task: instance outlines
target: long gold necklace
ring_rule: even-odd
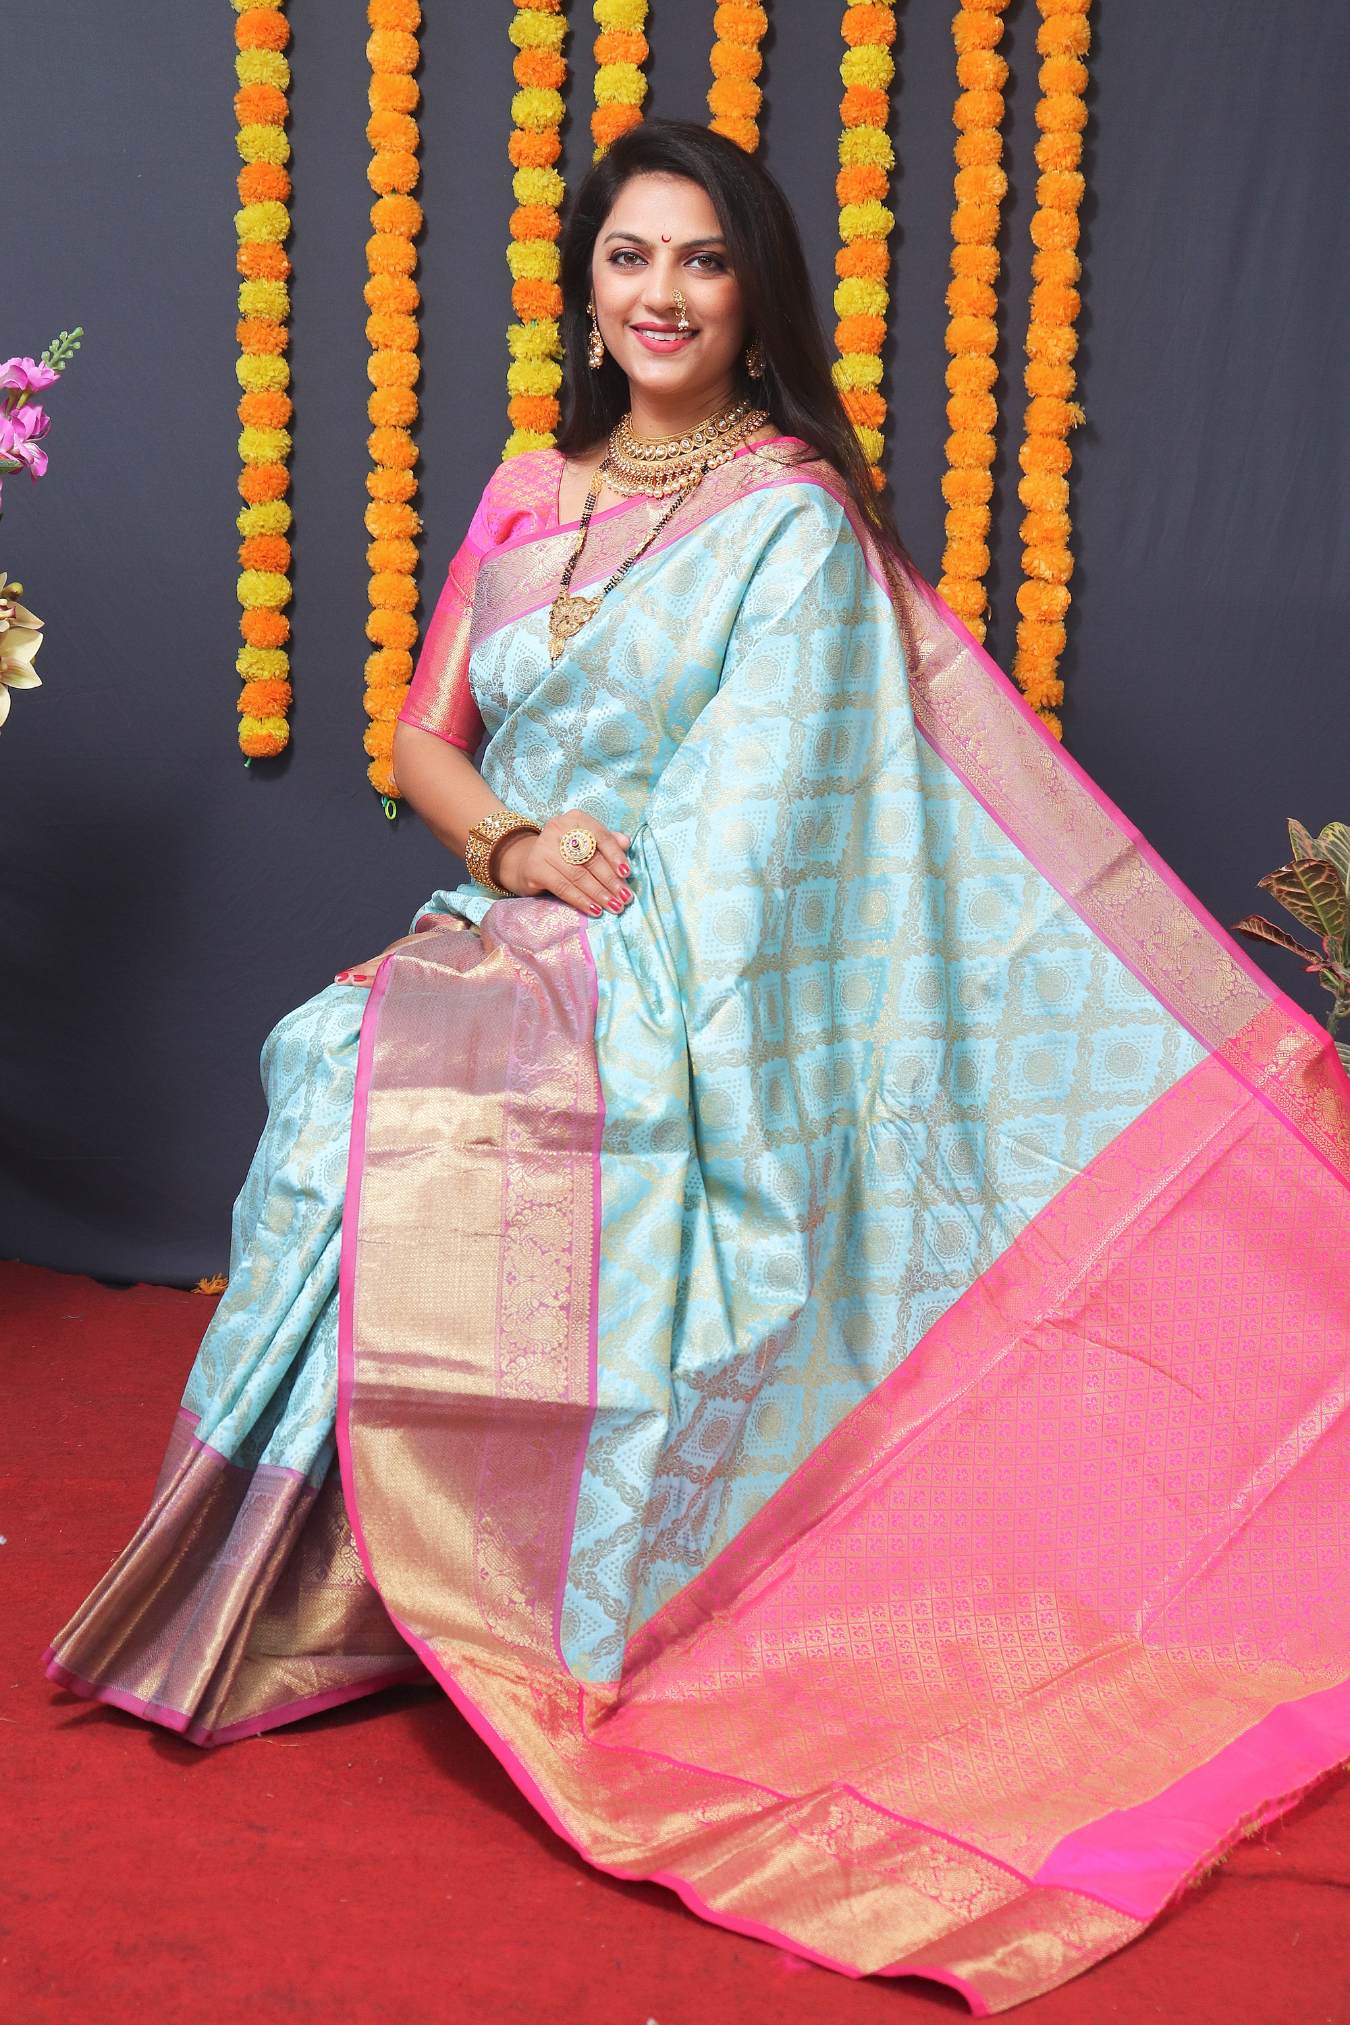
[[[729,460],[746,437],[769,418],[743,397],[730,402],[697,429],[674,437],[645,439],[635,436],[627,413],[612,432],[606,454],[595,471],[583,507],[577,539],[562,572],[559,589],[549,609],[548,652],[554,661],[628,571],[649,549],[669,520],[697,489],[707,471]],[[607,479],[613,490],[659,497],[675,493],[636,549],[627,555],[598,591],[588,596],[570,595],[570,583],[582,553],[602,485]]]

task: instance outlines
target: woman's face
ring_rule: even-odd
[[[597,320],[606,346],[647,406],[703,407],[710,413],[732,390],[737,356],[747,339],[739,286],[730,266],[716,211],[703,187],[682,177],[644,172],[624,183],[597,237],[592,264],[592,286]],[[677,334],[676,288],[683,291],[689,331]]]

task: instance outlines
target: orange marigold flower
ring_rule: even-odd
[[[248,607],[240,611],[240,634],[247,645],[264,648],[276,648],[285,645],[290,635],[290,621],[285,613],[274,608]]]
[[[237,711],[258,717],[283,716],[290,707],[293,695],[292,685],[287,679],[269,678],[244,682],[237,699]]]
[[[366,122],[365,136],[372,148],[416,152],[420,142],[420,131],[417,121],[404,112],[375,108]]]
[[[241,568],[287,573],[291,567],[292,549],[289,539],[281,535],[255,535],[244,538],[240,543],[238,551]]]
[[[236,180],[236,186],[241,204],[271,201],[286,203],[292,195],[292,181],[289,171],[283,165],[260,161],[243,165]]]
[[[395,502],[408,501],[418,488],[417,478],[412,470],[395,470],[384,467],[374,467],[367,471],[365,482],[367,493],[371,499],[383,502]]]
[[[629,64],[639,67],[646,62],[650,52],[646,36],[639,31],[609,30],[596,35],[594,46],[594,59],[597,66],[616,64]]]
[[[768,17],[765,8],[751,0],[723,0],[714,10],[714,33],[721,40],[747,42],[761,39],[767,31]]]
[[[367,318],[364,329],[367,342],[373,349],[388,350],[416,351],[419,340],[418,327],[415,318],[387,311],[378,311]]]
[[[1023,648],[1031,658],[1042,663],[1053,664],[1064,651],[1066,644],[1066,629],[1062,621],[1042,621],[1023,618],[1019,620],[1016,630],[1019,647]]]
[[[884,343],[886,332],[885,319],[879,316],[856,314],[839,319],[835,331],[835,342],[840,352],[878,353]]]
[[[885,199],[889,189],[889,174],[881,164],[857,164],[842,167],[836,177],[835,187],[837,200],[840,205],[865,202],[871,199]]]
[[[286,94],[277,86],[265,83],[244,85],[234,94],[233,105],[237,123],[241,126],[254,124],[275,125],[284,124],[289,110]]]
[[[860,238],[840,247],[835,254],[836,274],[842,278],[885,279],[890,269],[890,254],[888,242],[880,239]]]
[[[280,717],[260,719],[245,716],[241,719],[239,731],[239,746],[246,756],[253,758],[266,758],[276,756],[285,749],[289,739],[289,733],[284,719]]]
[[[366,546],[366,561],[368,569],[377,575],[385,572],[409,574],[415,570],[418,558],[417,546],[413,541],[400,537],[373,540]]]
[[[756,79],[762,69],[763,55],[758,47],[720,41],[714,43],[710,56],[710,66],[714,77],[738,77],[748,80]]]
[[[270,428],[286,428],[292,419],[293,399],[286,391],[268,389],[244,394],[236,406],[239,421],[246,426]]]
[[[508,417],[515,428],[550,433],[556,430],[560,412],[557,397],[550,395],[542,396],[514,395],[508,402]]]
[[[420,400],[412,389],[397,387],[387,387],[374,390],[367,399],[367,417],[372,424],[408,427],[420,414]]]
[[[840,111],[842,121],[845,126],[872,126],[885,129],[889,116],[889,103],[886,91],[873,86],[854,85],[846,89],[841,100]]]
[[[514,128],[508,139],[508,154],[513,167],[551,167],[561,154],[561,139],[557,128],[550,128],[538,133]]]
[[[373,608],[368,612],[365,624],[366,637],[377,645],[412,649],[419,637],[419,626],[411,613],[381,608]]]
[[[366,752],[374,758],[390,761],[392,757],[393,739],[393,722],[377,721],[368,724],[363,735],[363,742]]]
[[[364,693],[363,702],[367,716],[374,722],[395,722],[406,698],[406,685],[400,684],[368,688]]]
[[[599,147],[607,147],[624,132],[641,121],[642,115],[639,107],[616,102],[597,106],[591,116],[591,128],[593,139]]]
[[[249,502],[249,506],[259,506],[263,500],[278,500],[285,497],[291,485],[291,477],[283,464],[245,464],[239,475],[239,496]]]
[[[754,119],[719,115],[709,121],[710,128],[732,141],[746,152],[753,153],[758,148],[759,130]]]
[[[421,302],[420,290],[415,280],[409,275],[374,274],[363,285],[363,298],[370,309],[407,314],[415,313]]]
[[[242,276],[252,279],[287,279],[291,272],[291,261],[284,248],[276,241],[240,242],[236,254],[236,269]]]
[[[406,649],[385,648],[375,649],[366,659],[364,672],[368,685],[372,688],[387,686],[406,686],[413,671],[413,657]]]
[[[516,81],[523,87],[534,88],[559,89],[565,80],[566,72],[565,60],[560,53],[545,49],[525,48],[515,56],[513,68]]]
[[[367,0],[367,18],[372,28],[413,32],[421,26],[421,9],[418,0]]]
[[[844,389],[841,394],[842,403],[849,417],[854,423],[879,428],[883,425],[887,409],[884,397],[874,390],[862,389]]]
[[[896,30],[893,9],[873,4],[857,4],[846,7],[841,27],[842,38],[851,46],[874,44],[889,46],[894,42]]]
[[[562,312],[562,298],[560,286],[553,282],[544,282],[521,278],[513,283],[511,294],[512,306],[517,316],[524,321],[558,318]]]
[[[237,15],[235,26],[235,37],[237,48],[244,49],[284,50],[289,42],[291,32],[288,20],[281,11],[256,9]]]
[[[560,219],[557,210],[547,204],[517,205],[510,215],[509,226],[512,237],[518,240],[555,240],[560,234]]]
[[[376,29],[369,36],[366,45],[367,60],[372,71],[391,73],[405,72],[410,74],[416,69],[420,54],[417,38],[412,34],[394,30]]]
[[[716,80],[707,94],[707,102],[713,111],[723,117],[753,118],[758,112],[762,103],[762,92],[758,86],[743,79],[732,77],[723,77]]]
[[[419,106],[421,89],[413,78],[405,74],[380,73],[370,76],[368,87],[368,99],[372,110],[412,112]]]
[[[374,231],[412,238],[421,231],[424,221],[422,207],[416,199],[405,193],[392,192],[382,196],[371,206],[370,223]]]
[[[240,350],[251,355],[275,355],[289,348],[289,331],[287,326],[265,318],[241,318],[236,322],[235,337]]]

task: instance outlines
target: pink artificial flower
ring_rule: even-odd
[[[16,389],[26,393],[39,392],[54,383],[61,375],[49,365],[25,355],[12,357],[0,364],[0,389]]]
[[[46,473],[48,463],[47,454],[37,441],[50,429],[50,417],[39,404],[8,411],[0,408],[0,459],[10,460],[5,468],[14,469],[27,466],[34,481]]]

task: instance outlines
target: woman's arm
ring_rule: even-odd
[[[517,896],[550,893],[583,913],[596,917],[607,907],[618,913],[631,901],[626,834],[611,832],[590,813],[573,809],[548,818],[540,833],[522,832],[504,838],[493,851],[488,870],[495,880]],[[403,722],[396,722],[393,753],[395,774],[405,798],[441,843],[462,859],[470,830],[486,816],[505,807],[463,750],[434,734]],[[595,855],[584,868],[568,864],[558,848],[562,833],[577,826],[589,829],[598,840]],[[381,958],[376,956],[339,973],[335,982],[370,985]],[[390,948],[413,939],[401,937]]]

